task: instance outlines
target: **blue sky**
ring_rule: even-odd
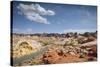
[[[87,32],[93,32],[97,30],[97,8],[96,6],[76,5],[60,4],[55,4],[45,3],[23,2],[20,1],[19,3],[18,1],[16,2],[17,1],[13,2],[13,24],[12,29],[13,27],[13,33],[45,33],[43,32],[48,33],[59,33],[76,32],[80,33]]]

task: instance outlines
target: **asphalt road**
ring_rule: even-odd
[[[28,60],[39,57],[40,56],[45,52],[48,50],[48,46],[44,46],[46,47],[42,48],[38,51],[34,53],[32,53],[28,55],[23,56],[19,58],[13,59],[13,65],[19,64],[20,63],[26,60]]]

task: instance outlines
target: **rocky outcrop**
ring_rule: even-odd
[[[41,46],[39,42],[32,40],[27,41],[29,40],[22,40],[18,41],[18,42],[13,48],[13,58],[17,58],[25,55],[30,54],[37,51],[41,48]]]

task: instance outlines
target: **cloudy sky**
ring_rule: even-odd
[[[50,33],[60,33],[73,32],[77,32],[81,33],[86,32],[93,32],[97,30],[97,16],[96,14],[97,10],[96,6],[89,6],[77,5],[73,5],[57,4],[44,3],[24,2],[15,2],[17,1],[13,2],[13,16],[12,14],[13,20],[13,25],[12,27],[13,33],[45,33],[43,32]]]

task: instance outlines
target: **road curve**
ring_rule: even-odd
[[[48,46],[44,46],[46,47],[42,48],[38,51],[34,53],[32,53],[28,55],[23,56],[19,58],[13,59],[13,62],[12,60],[13,64],[14,65],[18,64],[26,60],[30,60],[30,59],[38,57],[42,54],[48,50]]]

